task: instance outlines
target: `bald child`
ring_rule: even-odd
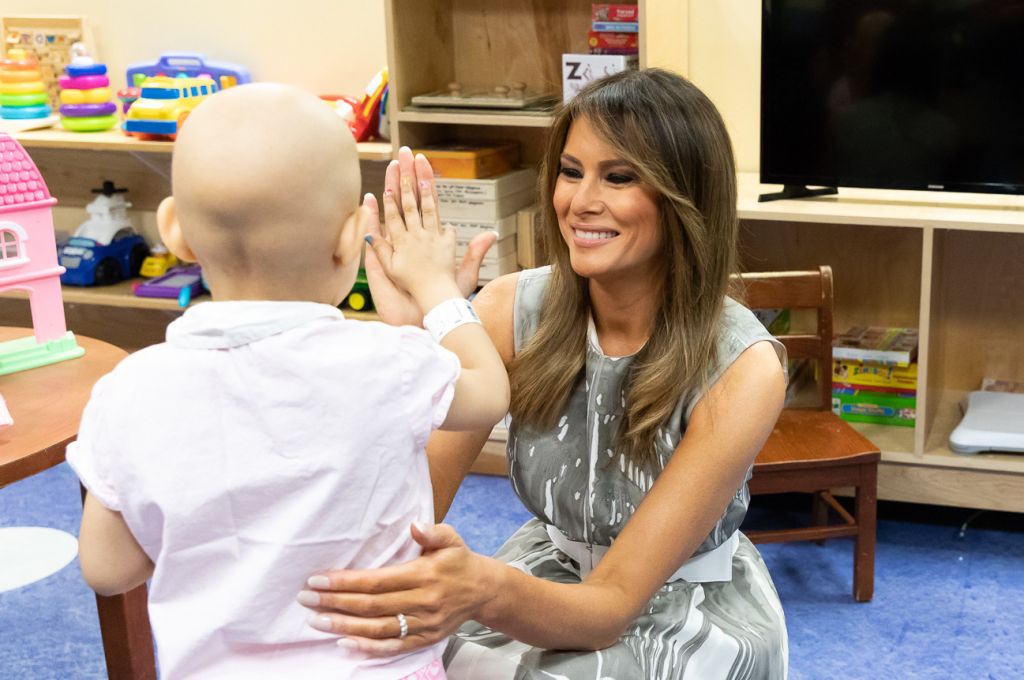
[[[177,138],[173,159],[173,193],[158,209],[158,227],[166,246],[181,259],[201,263],[214,301],[194,305],[168,327],[166,342],[135,352],[97,383],[67,458],[88,491],[79,537],[83,577],[101,595],[125,592],[149,580],[149,614],[157,644],[162,678],[291,677],[383,678],[442,677],[440,645],[390,659],[365,658],[314,627],[295,598],[311,574],[334,568],[372,568],[409,561],[420,553],[409,526],[433,521],[432,494],[424,447],[432,429],[484,429],[508,410],[508,382],[502,362],[454,279],[454,236],[439,223],[426,161],[402,150],[402,162],[427,180],[420,206],[409,173],[383,196],[387,224],[378,228],[375,200],[359,201],[360,174],[356,146],[344,122],[316,97],[283,85],[251,84],[217,93],[194,110]],[[368,231],[381,269],[406,305],[414,303],[427,329],[346,320],[336,306],[352,288]],[[404,638],[408,622],[393,617],[382,623]]]

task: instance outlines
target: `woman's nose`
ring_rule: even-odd
[[[588,176],[584,177],[577,186],[577,189],[573,196],[571,207],[574,213],[598,212],[602,209],[603,205],[601,201],[600,183],[590,178],[592,175],[588,174]]]

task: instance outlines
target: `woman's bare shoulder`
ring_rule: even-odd
[[[519,272],[502,276],[487,283],[477,294],[473,300],[474,307],[491,339],[506,365],[509,365],[514,355],[514,305]]]

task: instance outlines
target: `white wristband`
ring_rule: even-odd
[[[431,335],[434,340],[439,343],[449,332],[466,323],[482,323],[468,300],[461,298],[451,298],[438,304],[423,317],[423,326]]]

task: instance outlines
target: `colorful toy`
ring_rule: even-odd
[[[122,114],[126,114],[131,104],[139,98],[140,94],[140,89],[136,87],[127,87],[117,91],[117,98],[122,102],[121,110]]]
[[[59,248],[60,263],[66,270],[61,277],[61,283],[84,286],[99,285],[109,285],[130,277],[137,276],[143,262],[149,251],[142,237],[138,235],[127,216],[127,208],[131,205],[120,195],[127,190],[115,188],[113,182],[105,181],[101,189],[92,189],[93,193],[99,194],[86,208],[90,217],[80,225],[71,238]]]
[[[178,259],[162,244],[158,243],[151,249],[150,254],[143,262],[140,271],[140,276],[147,278],[151,278],[164,275],[170,268],[178,264]]]
[[[6,374],[81,356],[84,352],[66,326],[59,278],[64,270],[58,265],[51,207],[56,204],[35,164],[18,142],[5,133],[0,133],[0,252],[0,292],[16,289],[28,292],[34,336],[0,343],[0,375]]]
[[[379,134],[381,127],[381,112],[382,102],[386,96],[388,81],[388,70],[384,68],[376,74],[366,87],[361,97],[356,98],[345,95],[323,95],[323,99],[333,102],[337,113],[345,120],[357,142],[365,141]]]
[[[217,84],[218,90],[251,82],[251,77],[245,68],[236,64],[207,60],[203,54],[191,52],[169,52],[162,54],[157,61],[137,63],[129,66],[127,70],[127,80],[129,86],[141,87],[145,79],[157,76],[197,78],[203,76],[211,79]]]
[[[193,109],[207,97],[217,91],[218,87],[212,79],[207,77],[190,78],[186,77],[171,78],[164,76],[154,76],[143,81],[139,98],[132,103],[126,115],[123,129],[127,134],[145,139],[160,136],[175,139],[179,129]]]
[[[141,297],[177,298],[179,306],[187,307],[193,297],[201,293],[203,289],[201,271],[201,267],[197,265],[188,265],[172,268],[164,275],[145,282],[138,282],[133,285],[134,294]]]
[[[108,68],[103,64],[95,63],[82,43],[77,43],[71,46],[72,60],[66,71],[67,75],[59,77],[61,105],[59,111],[61,117],[60,121],[63,128],[75,132],[90,132],[107,130],[117,126],[116,105],[110,99],[109,79],[106,73]]]
[[[18,48],[8,50],[8,57],[0,63],[0,114],[0,118],[15,120],[42,119],[49,117],[52,112],[47,102],[46,87],[35,55],[27,50]]]

